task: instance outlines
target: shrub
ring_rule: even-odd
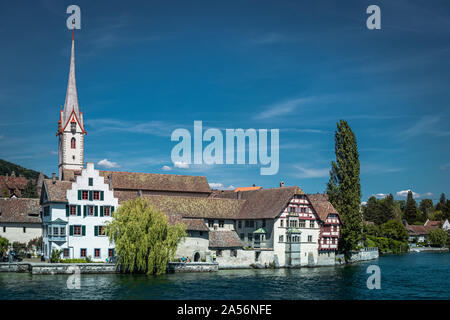
[[[57,263],[61,261],[61,258],[62,250],[52,250],[50,258],[50,263]]]
[[[436,247],[444,247],[447,241],[447,235],[445,231],[441,229],[432,229],[434,230],[430,230],[428,234],[428,240],[431,246]]]

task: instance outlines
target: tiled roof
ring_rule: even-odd
[[[305,194],[299,187],[293,186],[291,187],[285,187],[265,189],[261,189],[254,191],[247,191],[234,193],[235,198],[240,196],[240,199],[246,200],[239,214],[239,219],[268,219],[277,217],[284,209],[295,194]]]
[[[315,193],[317,194],[307,194],[307,197],[311,204],[314,210],[318,215],[320,219],[320,220],[325,221],[327,217],[330,213],[338,215],[340,214],[337,211],[333,206],[328,200],[328,196],[325,194]]]
[[[245,191],[252,191],[262,189],[262,187],[260,186],[255,186],[253,187],[241,187],[234,189],[234,192]]]
[[[175,175],[163,174],[140,173],[132,172],[104,171],[100,171],[100,175],[105,176],[105,183],[108,183],[108,177],[111,176],[111,187],[115,189],[132,190],[144,190],[167,191],[189,192],[204,193],[210,193],[211,190],[207,181],[206,177],[202,176]]]
[[[435,221],[427,220],[425,224],[424,223],[425,228],[430,229],[428,230],[435,229],[436,229],[440,227],[443,223],[442,221]]]
[[[234,200],[229,199],[211,198],[171,196],[151,195],[144,195],[143,197],[149,200],[150,204],[168,215],[174,214],[182,216],[184,218],[212,218],[235,219],[238,215],[240,209],[244,201]]]
[[[25,187],[28,181],[26,178],[22,177],[17,177],[13,176],[0,176],[0,196],[2,196],[3,189],[4,190],[8,190],[8,191],[12,190],[15,195],[19,197],[21,196],[21,192]]]
[[[196,219],[188,218],[184,218],[180,221],[186,225],[186,230],[199,231],[209,231],[209,229],[206,225],[203,219]]]
[[[0,222],[15,223],[42,223],[40,215],[41,208],[39,204],[39,199],[21,198],[0,198]],[[31,216],[28,214],[32,214]]]
[[[45,190],[47,190],[48,200],[50,202],[67,202],[66,193],[66,191],[72,187],[72,182],[68,181],[63,181],[55,180],[57,181],[52,181],[52,179],[44,179]]]
[[[218,231],[214,230],[209,232],[209,247],[212,248],[242,248],[243,244],[239,237],[235,231]]]
[[[428,232],[429,230],[422,225],[412,225],[406,224],[405,227],[409,234],[415,236],[424,235],[428,234]]]

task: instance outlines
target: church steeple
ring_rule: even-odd
[[[60,112],[58,124],[59,148],[59,180],[64,179],[64,174],[65,170],[80,171],[84,168],[84,136],[86,132],[84,128],[83,114],[80,110],[76,85],[75,70],[75,52],[74,29],[73,31],[70,64],[69,77],[67,87],[65,102],[63,108]]]

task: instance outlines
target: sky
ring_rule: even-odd
[[[67,7],[74,3],[81,8],[81,30],[75,31],[76,75],[79,100],[88,134],[85,138],[85,161],[94,162],[99,169],[206,176],[212,187],[227,189],[255,184],[267,188],[279,186],[281,180],[287,185],[298,185],[307,193],[324,192],[329,176],[330,163],[334,158],[334,134],[338,120],[345,119],[356,135],[360,157],[362,197],[363,202],[373,195],[380,198],[391,192],[396,199],[404,199],[408,190],[412,190],[417,199],[426,198],[438,199],[442,191],[450,196],[450,89],[450,1],[324,1],[59,1],[0,1],[0,158],[49,175],[57,170],[57,123],[66,92],[72,32],[66,28]],[[184,128],[193,133],[193,121],[202,121],[204,129],[279,129],[279,172],[274,175],[260,175],[260,165],[178,165],[171,162],[171,150],[177,144],[169,139],[174,129]],[[381,8],[381,30],[370,30],[366,27],[367,7],[375,3]]]

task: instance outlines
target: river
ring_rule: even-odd
[[[382,256],[378,260],[344,266],[294,269],[260,270],[223,270],[213,273],[182,273],[157,276],[111,274],[107,275],[81,275],[81,289],[68,289],[66,283],[68,275],[32,275],[28,273],[0,273],[0,299],[247,299],[398,299],[450,299],[450,253],[429,252]],[[376,265],[380,267],[381,275],[381,289],[368,290],[366,283],[369,276],[366,272],[369,265]]]

